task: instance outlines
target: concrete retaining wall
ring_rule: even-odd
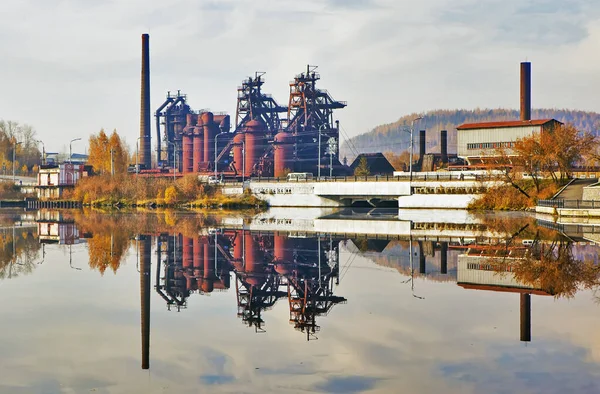
[[[595,184],[583,188],[583,193],[582,200],[588,200],[598,201],[600,206],[600,186],[599,184]]]
[[[579,217],[583,218],[594,217],[600,217],[600,209],[584,209],[566,208],[562,208],[544,207],[536,206],[536,213],[540,213],[554,215],[572,217]]]
[[[409,196],[398,197],[398,204],[399,208],[418,208],[441,209],[466,209],[471,202],[477,199],[480,195],[470,194],[431,194],[423,195],[416,194]]]

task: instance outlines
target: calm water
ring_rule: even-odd
[[[551,224],[523,215],[474,216],[463,212],[338,211],[290,209],[245,216],[168,212],[111,215],[95,212],[3,212],[0,216],[0,375],[0,393],[235,393],[358,392],[381,393],[600,393],[600,322],[598,252],[596,229],[568,226],[556,231]]]

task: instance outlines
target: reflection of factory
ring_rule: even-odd
[[[546,296],[553,295],[533,284],[521,283],[515,279],[514,274],[510,272],[510,261],[523,258],[527,248],[522,246],[508,248],[501,245],[496,246],[490,245],[478,247],[473,245],[463,254],[458,257],[457,284],[465,289],[490,291],[516,293],[520,294],[520,340],[526,342],[531,341],[531,294]]]
[[[316,85],[321,76],[315,72],[316,67],[308,66],[306,71],[296,76],[290,85],[288,106],[281,106],[271,96],[262,91],[264,73],[256,73],[255,77],[244,80],[238,89],[237,106],[234,130],[230,130],[230,116],[222,113],[213,113],[205,110],[195,111],[187,104],[187,97],[179,92],[175,95],[168,93],[165,102],[155,111],[159,166],[176,167],[182,174],[219,172],[235,177],[262,176],[284,177],[288,172],[316,172],[320,160],[324,169],[331,167],[336,174],[343,170],[338,158],[339,138],[339,123],[333,119],[333,110],[346,107],[345,102],[335,101],[326,90],[319,89]],[[149,149],[142,147],[142,151]]]
[[[345,298],[333,295],[339,272],[339,251],[335,239],[295,237],[279,233],[253,233],[243,230],[222,231],[217,229],[205,236],[189,237],[181,235],[162,235],[158,237],[159,264],[156,275],[156,290],[166,302],[169,308],[174,307],[178,310],[186,307],[188,297],[193,293],[209,293],[230,288],[230,273],[234,273],[239,317],[249,326],[259,330],[263,329],[262,311],[271,309],[279,299],[287,297],[290,313],[290,322],[297,329],[305,333],[310,340],[319,329],[316,318],[327,313],[336,303],[345,302]]]

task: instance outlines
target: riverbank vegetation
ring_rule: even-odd
[[[108,175],[100,175],[81,179],[73,190],[65,197],[81,202],[85,205],[98,207],[102,206],[135,207],[139,206],[158,207],[201,208],[265,208],[265,202],[247,193],[239,195],[223,195],[218,188],[200,182],[196,175],[187,175],[175,181],[171,178],[159,177],[146,177],[129,174],[118,174],[114,176]]]

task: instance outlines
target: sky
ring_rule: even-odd
[[[545,107],[600,111],[597,93],[600,89],[600,3],[596,0],[432,0],[422,2],[398,0],[223,0],[215,1],[193,0],[3,0],[0,4],[0,54],[0,118],[33,125],[48,151],[68,151],[70,139],[83,138],[73,144],[73,152],[84,152],[89,136],[101,130],[116,130],[134,150],[139,129],[141,34],[150,33],[151,101],[152,113],[164,101],[167,91],[182,90],[192,108],[235,114],[237,86],[256,71],[266,72],[264,91],[272,94],[280,104],[287,105],[290,81],[310,64],[319,66],[320,88],[327,89],[336,100],[348,101],[348,107],[337,112],[344,134],[354,136],[407,114],[436,109],[500,107],[519,108],[519,62],[532,61],[532,103],[535,108]]]

